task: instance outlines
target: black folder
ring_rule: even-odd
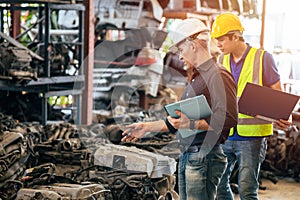
[[[300,98],[299,96],[281,91],[275,90],[271,88],[251,83],[248,82],[238,102],[239,112],[250,116],[260,118],[265,120],[274,122],[275,121],[281,119],[287,120],[291,114]]]

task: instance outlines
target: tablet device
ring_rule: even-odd
[[[300,98],[299,96],[270,88],[251,83],[248,82],[239,100],[238,104],[239,112],[250,116],[260,118],[269,121],[273,122],[280,119],[288,120],[291,114]]]
[[[167,112],[170,116],[174,118],[178,118],[179,117],[176,113],[175,111],[178,110],[187,115],[189,119],[196,119],[196,120],[210,116],[212,113],[211,109],[204,95],[200,95],[191,98],[185,99],[180,101],[165,105],[164,107]]]
[[[197,120],[202,119],[208,117],[212,114],[212,111],[204,95],[201,95],[183,100],[169,104],[164,106],[165,109],[169,115],[170,116],[174,118],[178,118],[179,117],[176,113],[175,111],[178,110],[185,114],[190,119],[195,119]],[[198,133],[204,132],[204,130],[198,130],[182,129],[178,129],[179,132],[183,138],[188,137],[194,135]]]

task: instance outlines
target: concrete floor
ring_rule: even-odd
[[[276,184],[272,183],[270,180],[262,180],[262,186],[266,187],[266,190],[259,190],[259,200],[299,200],[300,198],[300,183],[291,178],[279,178],[279,180]],[[235,195],[235,200],[240,200],[239,195]]]

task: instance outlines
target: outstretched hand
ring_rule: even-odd
[[[123,132],[122,134],[123,138],[120,140],[123,142],[135,142],[144,135],[147,131],[144,123],[136,123],[126,126],[126,128]]]

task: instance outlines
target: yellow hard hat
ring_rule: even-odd
[[[212,26],[211,37],[212,38],[217,38],[227,34],[228,32],[233,31],[239,31],[243,32],[244,30],[244,29],[239,18],[239,17],[232,13],[222,13],[224,14],[220,14],[215,20]]]

